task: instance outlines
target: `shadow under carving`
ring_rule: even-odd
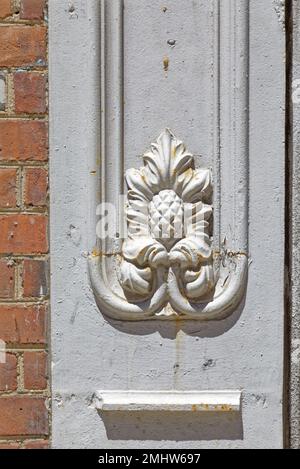
[[[238,321],[241,316],[245,306],[246,293],[245,296],[240,304],[234,312],[228,317],[222,320],[200,322],[196,320],[192,321],[179,318],[175,321],[169,321],[153,319],[146,322],[139,321],[133,322],[129,322],[114,320],[104,314],[106,320],[112,327],[125,334],[144,336],[153,334],[157,332],[164,338],[175,340],[179,331],[183,332],[187,335],[202,338],[211,338],[221,336],[230,330]]]

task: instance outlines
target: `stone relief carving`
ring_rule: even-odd
[[[177,139],[170,130],[166,129],[159,137],[156,143],[151,145],[151,150],[144,155],[144,165],[140,170],[133,169],[127,170],[126,179],[128,188],[127,205],[127,219],[128,229],[127,238],[123,245],[120,281],[129,301],[143,301],[153,294],[159,283],[159,278],[168,283],[169,268],[173,267],[178,285],[183,293],[190,299],[196,301],[208,298],[214,288],[214,274],[212,258],[211,235],[212,206],[211,202],[212,192],[211,171],[207,169],[194,169],[194,157],[187,152],[183,143]],[[165,291],[165,301],[168,302],[168,287]]]
[[[159,319],[173,320],[179,317],[190,320],[211,321],[224,319],[241,307],[247,285],[248,261],[248,199],[249,177],[248,146],[248,104],[249,0],[233,0],[229,2],[213,2],[216,33],[213,47],[215,58],[213,65],[213,108],[214,126],[212,148],[214,184],[214,212],[212,220],[212,191],[211,172],[206,169],[195,169],[193,158],[169,130],[165,130],[144,158],[144,166],[140,169],[132,169],[127,172],[128,198],[127,210],[128,238],[122,244],[120,238],[98,239],[89,257],[89,273],[92,288],[101,313],[115,320],[132,321]],[[100,86],[103,111],[101,115],[101,182],[95,192],[98,203],[114,204],[120,195],[124,193],[124,167],[126,159],[124,148],[124,0],[101,2],[101,63]],[[120,223],[115,233],[120,234]]]

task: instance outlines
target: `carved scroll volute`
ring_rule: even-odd
[[[159,285],[158,271],[163,272],[164,281],[168,283],[168,275],[171,267],[173,267],[178,285],[185,296],[192,300],[208,300],[214,289],[214,277],[211,242],[212,196],[211,171],[207,169],[195,169],[193,156],[187,152],[182,142],[177,139],[170,130],[166,129],[152,146],[150,151],[144,155],[144,166],[138,170],[132,169],[127,171],[126,178],[128,188],[127,205],[127,214],[128,236],[123,245],[120,281],[129,301],[145,301]],[[168,301],[168,288],[166,288],[165,303]]]

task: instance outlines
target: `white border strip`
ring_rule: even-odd
[[[145,391],[130,391],[97,391],[95,405],[97,410],[104,411],[164,411],[171,412],[175,411],[186,412],[241,412],[241,391]]]

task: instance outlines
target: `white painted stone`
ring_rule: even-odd
[[[174,390],[175,391],[98,391],[96,394],[96,408],[101,411],[130,412],[134,411],[169,412],[237,412],[241,410],[241,391],[214,391],[210,392],[206,391],[188,391],[182,392]]]
[[[215,135],[213,164],[214,168],[214,233],[209,229],[212,225],[212,209],[210,196],[213,188],[210,173],[200,168],[194,169],[194,158],[186,151],[184,146],[168,128],[164,130],[148,152],[144,154],[144,167],[140,169],[133,167],[126,171],[127,190],[127,216],[128,234],[123,245],[110,233],[110,239],[98,239],[89,260],[91,284],[101,312],[108,315],[113,319],[128,320],[176,319],[211,320],[223,319],[234,311],[241,302],[246,289],[248,257],[248,176],[249,172],[248,151],[248,66],[249,16],[248,0],[242,0],[237,3],[230,3],[229,8],[223,4],[211,3],[211,12],[219,39],[212,37],[212,46],[214,66],[212,96],[214,120],[211,124],[211,132]],[[101,182],[100,204],[114,205],[124,190],[124,168],[132,158],[124,152],[124,88],[125,58],[124,41],[124,1],[101,2],[101,97],[103,105],[101,120],[101,173],[106,175]],[[155,201],[163,189],[168,189],[169,205],[164,212],[169,212],[172,202],[172,190],[183,209],[187,202],[197,215],[204,216],[205,220],[197,222],[181,240],[168,239],[169,246],[152,233],[148,233],[148,221],[157,221],[152,209]],[[169,59],[165,57],[163,63],[165,73]],[[122,232],[119,222],[113,233]],[[118,267],[120,250],[123,260]],[[191,205],[196,199],[197,194],[198,205]],[[193,215],[182,218],[193,220]],[[234,168],[235,176],[231,174]]]
[[[222,152],[226,148],[228,159],[218,160],[220,146],[216,108],[218,102],[214,77],[218,76],[217,17],[213,12],[218,4],[234,16],[237,0],[215,1],[174,0],[163,12],[161,0],[125,0],[124,54],[124,170],[141,167],[140,157],[163,130],[169,128],[184,141],[196,159],[196,167],[212,168],[214,180],[222,182],[215,193],[214,229],[231,250],[248,249],[250,264],[247,284],[242,277],[248,266],[248,261],[236,274],[236,284],[246,284],[239,307],[235,307],[225,319],[211,322],[176,320],[128,322],[111,319],[96,303],[89,279],[88,258],[95,241],[96,211],[104,175],[101,171],[104,134],[100,140],[101,118],[101,56],[100,1],[87,0],[84,14],[79,10],[70,19],[68,0],[51,0],[50,5],[50,77],[51,250],[53,393],[53,446],[59,448],[259,448],[279,448],[283,447],[282,429],[284,284],[285,40],[284,30],[279,26],[273,0],[250,0],[250,53],[236,58],[250,62],[249,205],[244,203],[245,181],[239,177],[242,164],[240,142],[248,147],[247,139],[235,140],[233,131],[246,128],[243,120],[222,128]],[[93,401],[96,391],[103,390],[191,391],[239,389],[243,392],[242,412],[197,412],[168,413],[160,412],[97,412]],[[114,92],[121,80],[112,59],[106,71],[115,80],[107,85],[107,101],[109,146],[108,173],[119,172],[119,155],[113,152],[121,135],[114,133],[114,119],[118,119],[119,102]],[[223,49],[233,45],[234,32],[229,27],[229,14],[220,17],[224,36]],[[228,85],[239,96],[245,76],[235,82],[227,74],[220,93],[224,98]],[[111,199],[120,193],[120,188],[108,178],[106,182]],[[224,119],[236,112],[229,101],[223,100]],[[109,287],[114,292],[123,292],[117,279],[109,278]],[[226,209],[219,221],[219,200]],[[78,234],[76,244],[69,233],[75,229]],[[217,177],[218,161],[222,161],[221,178]],[[117,22],[108,34],[116,34]],[[177,41],[172,47],[167,43],[171,39]]]

